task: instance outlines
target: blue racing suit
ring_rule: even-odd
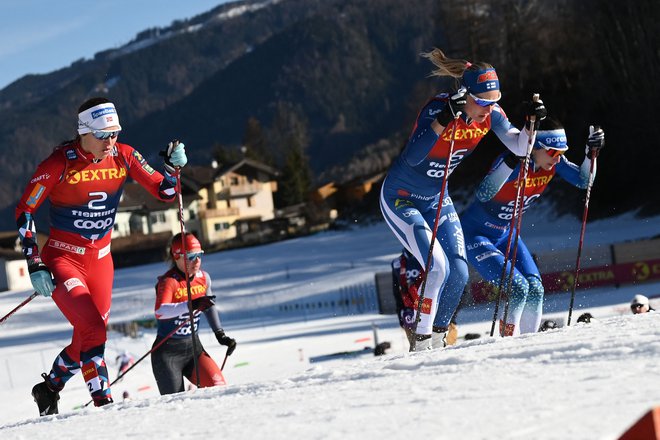
[[[393,163],[382,186],[380,201],[381,210],[388,225],[405,248],[409,250],[422,266],[426,268],[426,259],[428,254],[444,175],[452,139],[454,139],[454,148],[448,170],[449,174],[473,151],[484,136],[492,130],[515,155],[524,156],[527,150],[528,136],[526,131],[521,132],[510,123],[503,110],[496,103],[491,113],[483,122],[478,123],[463,115],[457,121],[455,131],[453,121],[439,136],[430,125],[447,104],[448,94],[440,94],[427,103],[418,116],[415,126],[402,153]],[[438,223],[437,241],[433,248],[433,257],[427,275],[422,314],[417,329],[418,334],[431,334],[432,326],[447,327],[458,304],[468,277],[468,269],[462,228],[451,198],[446,190]]]
[[[477,189],[476,199],[461,215],[463,223],[468,259],[470,263],[486,281],[495,286],[499,285],[503,266],[517,191],[517,180],[521,166],[520,161],[513,170],[505,161],[506,152],[496,159],[489,172]],[[516,259],[511,288],[506,324],[502,321],[503,307],[500,316],[500,328],[503,335],[509,336],[537,331],[541,321],[544,291],[539,270],[521,236],[517,243]],[[586,188],[589,180],[590,159],[586,157],[580,168],[561,155],[559,162],[549,170],[537,169],[532,160],[530,160],[524,195],[523,212],[539,197],[556,174],[578,188]],[[509,259],[514,254],[511,249]],[[507,277],[510,270],[507,266]]]

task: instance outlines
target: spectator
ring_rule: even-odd
[[[116,361],[119,365],[117,377],[123,374],[134,364],[134,359],[132,355],[128,351],[124,350],[121,354],[116,357]]]
[[[649,300],[646,296],[638,294],[633,297],[630,307],[633,314],[638,314],[650,312],[655,310],[650,305]]]
[[[544,331],[556,329],[558,328],[558,324],[553,320],[545,320],[541,325],[539,329],[540,332],[544,332]]]
[[[579,316],[577,320],[578,323],[584,323],[586,324],[591,323],[592,320],[595,321],[595,319],[591,313],[586,312]]]

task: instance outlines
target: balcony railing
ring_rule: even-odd
[[[233,207],[228,207],[230,208],[225,208],[209,209],[201,211],[199,213],[200,218],[205,219],[209,218],[222,217],[239,216],[239,208]]]

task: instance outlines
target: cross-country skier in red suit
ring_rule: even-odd
[[[190,293],[194,312],[194,324],[197,331],[201,311],[203,312],[219,343],[228,347],[225,355],[230,356],[236,347],[236,341],[225,334],[221,324],[218,312],[214,304],[209,274],[201,269],[201,262],[203,251],[200,243],[194,235],[185,233],[185,255],[182,234],[178,234],[173,237],[170,249],[170,255],[173,261],[172,267],[157,280],[156,291],[155,313],[158,329],[154,346],[161,344],[151,355],[152,369],[161,395],[170,394],[184,391],[184,376],[192,383],[197,383],[192,348],[197,347],[196,357],[199,368],[199,387],[211,387],[225,384],[220,368],[204,349],[196,333],[197,340],[193,343],[191,324],[189,318],[188,302],[188,282],[190,287]],[[189,279],[187,283],[185,277],[187,272]],[[161,342],[170,335],[167,340]]]
[[[134,179],[159,200],[174,201],[176,183],[175,168],[184,166],[187,162],[184,145],[176,141],[169,144],[165,151],[165,176],[154,170],[137,151],[129,145],[117,142],[121,127],[115,106],[106,98],[98,97],[84,102],[78,110],[78,129],[76,138],[58,145],[47,159],[41,162],[28,184],[16,210],[16,219],[34,291],[44,296],[51,297],[73,327],[72,341],[56,358],[48,375],[42,374],[44,380],[33,387],[32,394],[39,407],[40,415],[58,414],[59,393],[69,379],[80,370],[96,407],[112,402],[107,366],[104,357],[106,326],[109,317],[114,267],[110,252],[111,234],[118,205],[123,187],[128,177]],[[37,246],[34,213],[46,199],[50,199],[50,235],[40,254]]]

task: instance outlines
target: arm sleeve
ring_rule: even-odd
[[[496,104],[491,114],[491,128],[503,144],[516,156],[523,157],[527,155],[529,144],[530,146],[530,137],[526,130],[521,131],[512,125],[504,112],[499,105]],[[531,141],[531,145],[533,145],[535,138],[535,131]]]
[[[215,332],[222,329],[219,312],[215,305],[208,309],[203,312],[211,328]],[[207,288],[206,295],[211,297],[212,293],[212,281],[208,273],[204,272],[207,284]]]
[[[403,152],[402,157],[408,165],[415,166],[422,162],[431,151],[439,137],[431,127],[431,123],[435,120],[435,116],[445,107],[445,102],[438,100],[431,100],[422,110],[419,115],[414,129]]]
[[[187,302],[172,302],[174,292],[176,291],[177,285],[176,281],[170,278],[160,279],[156,287],[155,318],[161,320],[165,320],[174,318],[188,312]]]
[[[66,167],[66,163],[64,157],[56,152],[40,164],[26,187],[22,196],[15,210],[15,218],[18,229],[24,255],[26,259],[39,258],[36,234],[36,229],[33,215],[41,205],[45,201],[52,190],[60,181]]]
[[[571,184],[581,189],[586,189],[589,183],[589,177],[591,164],[591,160],[589,157],[585,157],[584,161],[579,167],[568,160],[562,155],[559,162],[556,166],[557,174]],[[596,172],[596,166],[594,166],[594,173],[593,177],[595,178]]]
[[[122,151],[129,168],[129,175],[155,197],[159,200],[168,202],[173,201],[176,195],[176,190],[177,178],[166,172],[164,176],[152,168],[138,151],[127,145],[124,145]]]
[[[479,185],[476,191],[476,197],[481,202],[487,202],[493,198],[507,181],[515,169],[519,169],[520,165],[518,165],[514,168],[511,168],[504,159],[504,156],[500,156],[496,161],[489,172]]]

